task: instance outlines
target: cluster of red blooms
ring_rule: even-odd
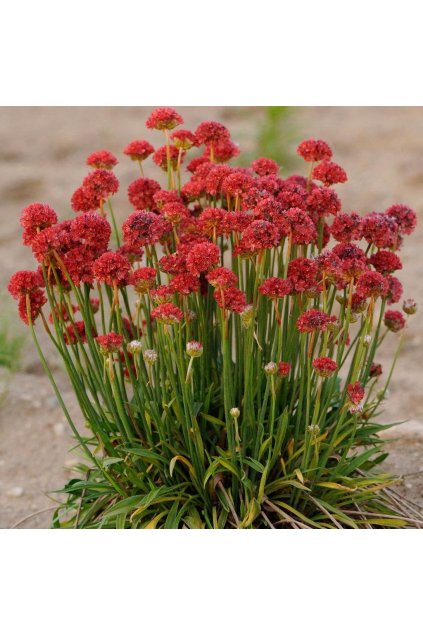
[[[71,206],[79,214],[72,219],[59,222],[55,211],[45,204],[35,203],[25,208],[21,216],[24,244],[30,246],[40,266],[36,272],[20,271],[11,278],[8,291],[19,301],[19,315],[27,323],[36,319],[47,300],[43,285],[61,284],[67,292],[72,284],[93,286],[98,283],[114,288],[131,285],[139,297],[147,293],[155,305],[150,318],[167,326],[191,320],[184,299],[195,292],[206,296],[211,285],[217,306],[224,312],[244,313],[248,307],[268,298],[278,311],[277,302],[291,295],[302,308],[309,298],[316,298],[315,308],[303,309],[296,319],[296,328],[301,333],[317,333],[335,329],[336,317],[319,308],[318,298],[332,286],[343,293],[353,312],[363,311],[380,297],[389,304],[398,302],[402,295],[402,284],[393,274],[403,267],[398,254],[404,235],[410,234],[416,226],[416,213],[406,205],[393,205],[383,212],[374,212],[364,215],[343,212],[340,199],[333,186],[348,180],[342,167],[333,162],[331,147],[322,140],[308,139],[298,146],[298,154],[311,165],[308,178],[298,175],[281,178],[278,163],[264,156],[254,160],[249,167],[233,167],[227,162],[240,153],[224,124],[206,120],[193,131],[176,128],[184,123],[182,118],[173,108],[156,108],[147,120],[147,128],[164,132],[165,144],[155,149],[147,140],[134,140],[124,148],[124,155],[141,164],[150,157],[162,169],[180,174],[182,160],[191,148],[202,148],[202,153],[187,164],[189,179],[178,189],[164,190],[158,181],[142,176],[128,186],[128,198],[134,210],[122,224],[123,244],[115,251],[109,251],[111,228],[106,216],[105,204],[119,190],[119,182],[112,170],[119,162],[107,149],[91,153],[86,162],[92,169],[72,196]],[[233,258],[246,258],[258,272],[260,262],[287,258],[282,275],[259,280],[257,297],[250,297],[241,289],[237,275],[224,265],[224,253],[230,243]],[[102,351],[108,353],[122,348],[122,336],[112,332],[95,338]],[[337,364],[327,356],[313,360],[313,369],[324,379],[337,371]],[[86,340],[85,323],[78,321],[68,326],[64,336],[68,344]],[[385,326],[396,333],[404,327],[405,319],[401,311],[388,310],[384,317]],[[140,265],[144,256],[159,243],[162,254],[157,267]],[[355,382],[347,389],[350,406],[358,406],[363,397],[362,386]],[[289,376],[291,366],[287,361],[280,361],[277,370],[281,377]],[[63,306],[54,313],[67,322],[73,309]],[[168,275],[167,283],[159,285],[160,273]],[[410,303],[405,312],[414,310]],[[130,334],[130,322],[125,327]],[[336,243],[328,248],[331,239]]]

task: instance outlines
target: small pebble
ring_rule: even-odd
[[[71,469],[75,467],[79,462],[77,459],[71,458],[65,461],[64,465],[66,469]]]
[[[53,430],[56,436],[62,436],[65,430],[65,425],[61,423],[58,423],[54,425]]]
[[[48,397],[45,402],[47,407],[50,409],[52,409],[57,408],[59,404],[58,403],[57,398],[54,396],[50,396],[52,397]]]
[[[6,490],[6,495],[10,497],[19,497],[23,495],[24,491],[25,490],[21,487],[17,486],[15,487],[13,487],[7,491]]]

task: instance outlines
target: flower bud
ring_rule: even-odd
[[[370,344],[372,340],[372,336],[370,335],[365,335],[363,338],[363,345],[366,347],[368,347]]]
[[[230,409],[230,413],[233,418],[238,418],[240,416],[240,412],[239,408],[235,407],[234,407]]]
[[[200,357],[203,353],[203,347],[201,343],[197,341],[189,341],[186,345],[186,351],[189,357]]]
[[[141,341],[137,340],[133,340],[127,344],[127,351],[131,353],[132,354],[137,354],[141,352],[142,346]]]
[[[248,305],[240,312],[241,323],[244,328],[249,328],[251,325],[254,319],[254,309],[253,305]]]
[[[370,368],[369,376],[373,378],[378,377],[382,374],[383,370],[382,369],[382,365],[378,363],[372,362]]]
[[[145,363],[151,366],[157,361],[158,355],[156,351],[152,349],[148,349],[143,352],[143,356]]]
[[[278,364],[272,361],[270,362],[264,366],[264,370],[267,375],[275,375],[278,371]]]
[[[403,302],[403,310],[406,314],[411,315],[416,313],[418,307],[416,301],[413,299],[408,299]]]

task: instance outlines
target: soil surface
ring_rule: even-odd
[[[121,156],[123,146],[134,138],[145,138],[158,145],[158,133],[147,131],[143,124],[151,108],[0,108],[0,288],[4,288],[11,274],[18,268],[34,268],[30,252],[21,245],[18,218],[22,208],[33,201],[49,202],[62,218],[73,215],[67,201],[86,173],[85,158],[93,150],[106,148]],[[361,213],[384,209],[394,203],[405,203],[417,209],[420,220],[416,232],[406,239],[402,252],[404,268],[399,275],[405,289],[405,297],[413,297],[423,307],[423,225],[421,218],[423,207],[423,108],[318,107],[294,109],[285,125],[290,127],[288,135],[281,129],[281,139],[290,138],[288,151],[294,156],[297,142],[311,136],[327,140],[333,148],[336,161],[346,169],[350,181],[338,188],[345,210],[355,210]],[[78,457],[72,449],[73,445],[65,419],[39,362],[25,327],[19,323],[13,301],[2,293],[2,318],[10,317],[10,331],[25,337],[23,357],[18,373],[0,367],[0,528],[10,528],[18,523],[21,528],[46,528],[50,526],[51,509],[57,496],[54,492],[66,482]],[[383,415],[383,421],[409,420],[389,433],[392,443],[386,470],[402,475],[408,474],[399,488],[407,497],[423,505],[423,384],[422,361],[423,323],[419,312],[411,321]],[[191,130],[203,119],[218,119],[226,123],[243,151],[255,151],[258,127],[264,118],[263,108],[178,108]],[[57,359],[47,343],[45,347],[64,399],[76,421],[83,426],[78,407]],[[122,219],[131,211],[123,193],[130,181],[138,176],[134,165],[123,156],[116,171],[121,183],[118,214]],[[379,358],[387,375],[389,361],[397,341],[397,335],[388,336]],[[150,166],[149,175],[164,179]],[[304,169],[294,158],[293,168]]]

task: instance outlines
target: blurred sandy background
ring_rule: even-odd
[[[116,170],[122,186],[114,205],[122,219],[131,211],[124,192],[130,181],[138,176],[136,166],[121,154],[123,147],[134,138],[146,138],[156,146],[162,143],[161,134],[145,130],[144,123],[151,108],[140,107],[26,108],[0,108],[0,315],[2,328],[7,327],[9,338],[19,335],[25,336],[22,357],[17,370],[0,367],[0,527],[10,527],[26,517],[55,504],[45,495],[64,484],[77,457],[68,450],[73,446],[64,419],[38,361],[24,326],[19,323],[14,303],[3,290],[15,269],[33,268],[32,253],[21,245],[19,219],[21,209],[31,202],[46,202],[55,208],[61,218],[73,215],[68,200],[86,173],[85,158],[94,149],[110,149],[121,161]],[[407,107],[318,107],[292,109],[287,117],[279,122],[277,151],[292,158],[282,161],[282,177],[293,169],[305,169],[295,158],[295,147],[300,140],[312,136],[325,139],[333,148],[335,160],[346,169],[350,181],[338,188],[345,210],[363,212],[382,210],[394,203],[405,203],[415,208],[420,220],[416,232],[406,240],[401,253],[405,269],[398,274],[405,288],[405,297],[412,297],[420,303],[420,312],[411,320],[402,356],[398,364],[383,417],[384,422],[409,419],[392,434],[401,439],[394,441],[387,468],[401,475],[423,471],[423,383],[422,360],[423,326],[421,316],[423,305],[423,229],[421,218],[423,207],[423,108]],[[268,112],[263,108],[186,107],[177,109],[185,119],[185,127],[192,129],[203,119],[219,119],[229,127],[242,152],[256,152],[267,124]],[[407,478],[401,488],[412,499],[423,503],[423,473]],[[65,399],[78,421],[78,410],[54,354],[49,350],[48,356],[55,368]],[[23,527],[49,527],[50,511],[33,516],[19,525]],[[386,369],[397,337],[390,335],[379,358]],[[164,183],[163,176],[150,164],[146,172]]]

